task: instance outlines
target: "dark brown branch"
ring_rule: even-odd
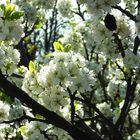
[[[99,132],[95,131],[89,126],[85,123],[83,119],[81,118],[76,114],[76,116],[78,119],[78,121],[75,121],[75,124],[78,128],[83,130],[88,133],[88,135],[92,137],[92,134],[93,136],[95,132],[98,133],[99,136]],[[95,129],[96,129],[96,128],[95,127]]]
[[[75,108],[74,101],[76,93],[77,92],[71,93],[71,92],[69,88],[67,88],[69,95],[70,99],[71,111],[71,122],[73,123],[74,122],[75,114]]]
[[[124,9],[120,6],[116,5],[117,6],[112,6],[113,8],[118,10],[122,12],[123,13],[132,20],[136,22],[137,22],[136,16],[133,15],[128,11]]]
[[[120,51],[123,58],[125,57],[125,52],[121,41],[117,33],[113,33],[113,35],[115,39],[114,38],[115,43],[119,46],[117,46],[119,51]]]
[[[46,23],[46,29],[44,30],[45,32],[45,45],[44,43],[45,47],[45,51],[48,52],[50,51],[51,48],[53,52],[54,50],[54,48],[52,46],[52,42],[56,41],[54,39],[56,36],[56,28],[58,23],[57,18],[57,14],[58,14],[56,6],[57,6],[57,0],[55,0],[54,5],[52,12],[52,15],[49,22],[47,20]],[[48,26],[49,28],[49,33],[48,30]]]
[[[103,70],[99,71],[98,76],[98,78],[100,82],[101,86],[103,90],[104,96],[106,103],[108,101],[108,97],[106,91],[106,87],[107,85],[105,79],[105,75],[104,77],[105,70],[107,66],[108,62],[108,59],[105,65],[104,63],[103,67],[102,65],[102,69]]]
[[[127,74],[120,65],[116,62],[115,63],[116,65],[121,71],[124,75],[124,77],[127,77]]]
[[[132,81],[131,77],[128,77],[127,82],[127,88],[126,95],[123,107],[122,107],[120,116],[116,123],[116,125],[120,130],[121,131],[122,131],[125,121],[125,120],[127,116],[132,103],[134,98],[134,94],[136,87],[137,83],[136,85],[136,82],[131,83],[133,82]]]
[[[98,78],[102,88],[104,96],[104,100],[107,101],[108,101],[108,97],[106,91],[106,87],[107,85],[105,79],[105,74],[104,76],[106,68],[108,63],[108,59],[106,62],[106,64],[102,65],[102,67],[98,74]],[[96,58],[97,64],[99,64],[99,58],[97,57],[99,57],[97,53]]]
[[[47,123],[47,120],[43,119],[39,119],[31,117],[27,115],[24,115],[20,117],[12,120],[6,121],[4,121],[0,122],[0,124],[6,123],[7,124],[13,123],[20,122],[24,120],[28,120],[29,122],[33,121],[37,121]]]
[[[80,16],[83,21],[85,21],[84,14],[85,10],[83,13],[81,10],[81,6],[79,2],[79,0],[76,0],[77,4],[78,11],[71,11],[74,13]]]
[[[83,95],[81,96],[85,99],[83,99],[76,97],[75,96],[75,100],[80,101],[85,104],[93,108],[93,109],[99,116],[97,117],[100,117],[105,124],[109,126],[111,132],[110,133],[111,135],[113,131],[113,136],[116,138],[113,140],[123,140],[123,139],[119,131],[118,131],[116,126],[108,119],[101,113],[103,112],[100,112],[100,111],[96,106],[95,104],[91,103],[85,95]]]
[[[25,31],[25,35],[24,35],[16,46],[17,47],[22,47],[20,46],[21,44],[24,40],[24,39],[30,35],[31,35],[35,28],[35,26],[38,21],[38,19],[37,19],[32,27],[29,31]]]
[[[37,19],[32,27],[29,31],[25,30],[25,34],[20,40],[18,43],[18,44],[15,45],[15,48],[19,50],[21,56],[19,57],[21,58],[20,61],[19,65],[23,65],[27,67],[28,67],[29,61],[30,61],[27,55],[28,53],[27,52],[27,48],[25,42],[24,43],[25,38],[32,34],[35,28],[35,26],[38,21],[38,19]]]
[[[138,36],[136,36],[134,41],[134,45],[133,52],[136,56],[137,55],[137,51],[140,44],[140,40]]]
[[[84,38],[82,38],[83,44],[85,51],[86,58],[89,62],[89,56],[87,46],[84,40]]]
[[[137,0],[138,4],[137,3],[138,13],[137,12],[138,16],[140,13],[140,0]]]
[[[10,82],[3,76],[1,70],[0,72],[0,88],[1,86],[4,90],[6,95],[11,97],[13,100],[16,97],[18,99],[23,103],[25,104],[30,108],[31,108],[34,114],[39,114],[45,118],[47,119],[48,123],[49,123],[58,127],[66,131],[76,140],[81,140],[81,136],[83,139],[94,140],[103,140],[96,134],[95,133],[93,138],[92,138],[86,134],[87,133],[80,130],[70,123],[60,116],[53,112],[49,110],[37,102],[29,96],[23,91],[19,88],[14,85]]]

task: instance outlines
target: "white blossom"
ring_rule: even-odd
[[[59,0],[58,3],[58,9],[62,15],[62,16],[67,17],[71,17],[72,15],[72,10],[71,12],[72,4],[71,0]]]
[[[10,106],[2,101],[0,101],[0,120],[4,120],[4,121],[8,119],[9,112]]]
[[[13,49],[13,47],[11,46],[7,46],[4,44],[3,43],[0,47],[1,47],[0,52],[1,56],[0,57],[1,57],[0,68],[1,68],[3,73],[10,75],[15,71],[20,60],[20,54],[17,49]]]

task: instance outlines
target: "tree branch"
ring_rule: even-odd
[[[121,41],[117,33],[113,33],[113,35],[115,39],[114,40],[117,45],[118,45],[118,49],[121,53],[121,55],[124,59],[125,55],[125,52]]]
[[[133,52],[136,56],[137,55],[137,51],[140,44],[140,40],[138,36],[136,36],[134,41],[134,45]]]
[[[39,119],[31,117],[27,115],[24,115],[20,117],[12,120],[6,121],[4,121],[0,122],[0,124],[6,123],[7,124],[11,123],[20,122],[24,120],[28,120],[29,122],[32,121],[37,121],[47,123],[47,120],[43,119]]]
[[[120,6],[116,5],[117,6],[112,6],[113,8],[118,10],[122,12],[123,13],[132,20],[136,22],[137,22],[136,16],[133,15],[128,11],[124,9]]]
[[[6,95],[11,97],[13,100],[16,97],[18,99],[23,103],[25,103],[28,107],[32,109],[32,110],[35,114],[39,114],[45,118],[46,118],[49,123],[62,129],[68,132],[70,136],[71,136],[76,140],[80,140],[81,138],[91,140],[103,140],[96,134],[93,135],[95,136],[91,138],[87,133],[80,130],[70,123],[60,116],[53,112],[49,110],[37,102],[29,96],[23,91],[19,88],[14,85],[10,82],[3,76],[1,70],[0,72],[0,88],[1,86],[4,90]]]
[[[126,118],[129,111],[131,105],[133,101],[135,89],[136,89],[136,84],[137,86],[136,82],[131,83],[133,82],[132,81],[131,77],[128,77],[127,82],[127,86],[126,97],[125,98],[123,107],[122,107],[120,116],[116,123],[116,125],[120,130],[121,131],[122,131],[125,121]]]
[[[82,98],[83,96],[84,100],[80,98],[76,97],[75,96],[75,100],[80,101],[83,103],[84,103],[89,106],[93,108],[95,112],[100,116],[97,117],[100,117],[105,124],[109,126],[111,135],[112,133],[113,130],[113,137],[116,138],[112,140],[123,140],[123,139],[119,131],[118,131],[116,126],[108,119],[101,113],[103,112],[99,112],[101,111],[96,107],[96,105],[90,102],[89,102],[88,98],[84,95],[82,93]]]

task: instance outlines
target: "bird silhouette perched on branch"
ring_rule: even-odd
[[[115,31],[117,28],[116,20],[114,16],[108,13],[105,17],[104,21],[106,28],[112,31]]]

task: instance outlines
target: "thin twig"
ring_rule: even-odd
[[[112,6],[113,8],[118,10],[122,12],[123,13],[132,20],[136,22],[137,22],[136,16],[133,15],[128,11],[124,9],[120,6],[116,5],[117,6]]]

